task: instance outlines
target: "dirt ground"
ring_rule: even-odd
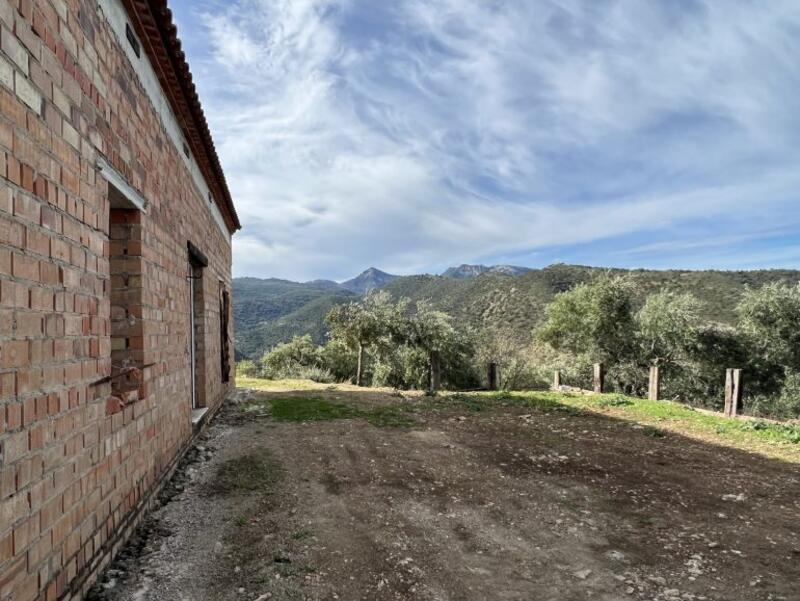
[[[294,392],[239,392],[210,427],[163,497],[164,502],[96,588],[95,601],[204,600],[454,600],[800,600],[800,469],[795,465],[675,435],[654,437],[634,424],[591,413],[495,408],[478,412],[454,405],[440,410],[422,407],[411,426],[378,427],[360,418],[280,423],[263,411],[241,411],[250,400],[314,396],[364,407],[422,403],[420,399],[350,389]]]

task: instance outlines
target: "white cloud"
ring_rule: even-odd
[[[800,221],[796,202],[800,73],[793,63],[800,50],[800,12],[794,2],[661,2],[556,0],[489,2],[482,0],[403,0],[379,5],[365,0],[238,0],[202,14],[212,51],[202,61],[202,94],[244,228],[235,243],[235,273],[299,278],[346,277],[371,264],[404,273],[493,256],[521,254],[552,246],[586,244],[600,239],[634,237],[685,226],[732,227],[744,235],[751,222],[763,227]]]

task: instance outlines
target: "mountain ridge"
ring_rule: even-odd
[[[532,270],[531,268],[508,265],[498,265],[488,266],[480,264],[463,264],[457,267],[451,267],[441,274],[444,277],[448,277],[456,279],[467,279],[488,273],[512,276],[519,276]]]

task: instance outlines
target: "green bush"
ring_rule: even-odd
[[[251,360],[241,360],[236,365],[236,373],[238,377],[249,378],[257,378],[262,377],[262,369],[260,364]]]
[[[334,378],[338,381],[346,381],[352,378],[356,372],[357,358],[357,352],[348,347],[341,339],[333,339],[319,349],[320,366],[331,373]]]
[[[265,354],[261,361],[265,374],[270,378],[278,378],[287,377],[286,374],[295,370],[300,367],[312,367],[320,365],[320,353],[318,348],[313,342],[310,336],[295,336],[290,342],[278,345],[275,349]]]

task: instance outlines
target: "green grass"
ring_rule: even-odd
[[[727,418],[718,414],[698,410],[679,403],[668,401],[655,401],[627,397],[620,395],[568,395],[557,393],[515,393],[540,405],[543,399],[549,399],[565,406],[580,410],[600,411],[644,424],[663,426],[671,425],[676,428],[704,434],[713,435],[732,441],[743,442],[750,441],[772,443],[800,444],[800,426],[791,425],[754,420]]]
[[[282,474],[282,469],[276,460],[263,450],[258,454],[250,454],[226,461],[219,467],[211,488],[214,492],[222,494],[251,493],[271,494]],[[244,519],[240,516],[237,521]]]
[[[236,381],[237,388],[243,388],[267,391],[285,391],[289,390],[296,391],[304,391],[319,390],[321,386],[320,384],[307,380],[292,379],[272,380],[257,378],[246,378],[237,376]]]
[[[279,422],[293,422],[322,421],[342,419],[352,419],[360,416],[360,411],[348,405],[331,402],[319,397],[289,397],[285,398],[270,399],[268,402],[272,418]]]
[[[343,419],[362,419],[377,427],[408,427],[414,425],[415,421],[411,416],[410,408],[398,405],[386,406],[378,406],[368,409],[360,409],[350,405],[332,402],[320,397],[298,397],[259,399],[247,405],[245,411],[259,411],[267,407],[273,420],[280,422],[298,422],[327,421]]]

